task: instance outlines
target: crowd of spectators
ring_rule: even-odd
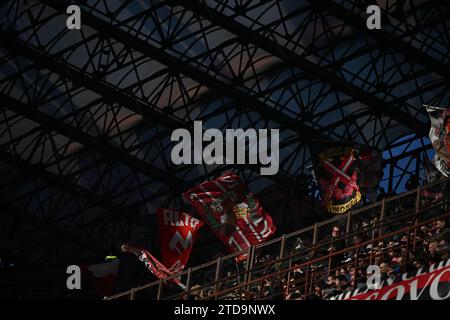
[[[288,299],[305,300],[327,299],[340,294],[357,289],[362,290],[366,289],[368,258],[372,256],[372,264],[379,266],[383,283],[390,284],[401,281],[401,274],[406,273],[413,276],[419,269],[428,267],[439,262],[450,258],[450,231],[446,218],[437,220],[429,225],[422,226],[416,233],[412,232],[394,236],[390,239],[379,242],[375,245],[369,244],[358,251],[360,262],[355,268],[354,260],[356,252],[341,256],[330,269],[327,275],[314,283],[312,292],[305,295],[303,288],[294,288],[284,297]],[[411,244],[415,240],[417,245],[414,251],[410,245],[408,256],[406,252],[408,237]],[[353,244],[361,243],[360,236],[353,236]],[[337,227],[333,229],[335,234],[338,229]]]
[[[310,271],[315,273],[314,281],[309,285],[310,289],[305,295],[305,275],[308,271],[301,263],[318,255],[310,250],[307,259],[297,261],[300,265],[287,275],[286,273],[279,276],[272,277],[245,287],[230,291],[219,298],[227,300],[246,300],[259,299],[314,300],[328,299],[339,294],[357,289],[361,291],[366,289],[367,276],[366,271],[369,264],[380,266],[381,276],[381,281],[386,284],[391,284],[400,281],[402,273],[414,274],[420,269],[450,258],[450,231],[447,220],[443,218],[435,221],[431,224],[422,226],[415,232],[407,232],[393,236],[389,238],[359,247],[358,252],[354,249],[335,256],[329,263],[319,263],[311,265]],[[360,233],[346,238],[339,226],[335,225],[332,229],[326,249],[327,253],[334,252],[366,242],[365,235]],[[206,288],[199,285],[194,285],[190,294],[181,297],[185,299],[207,299],[213,295],[213,287]],[[273,258],[269,255],[262,255],[257,262],[268,265],[260,275],[269,274],[288,266],[270,263]],[[237,277],[232,279],[225,285],[220,285],[220,289],[231,288],[239,284],[242,280]],[[410,244],[407,253],[406,249],[408,241],[417,243],[414,249]],[[359,264],[355,265],[356,254],[358,254]]]

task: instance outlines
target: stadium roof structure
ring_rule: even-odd
[[[238,171],[264,203],[273,190],[285,190],[276,202],[282,210],[289,211],[288,202],[297,200],[304,190],[312,190],[310,144],[360,143],[384,151],[385,181],[390,191],[398,190],[408,176],[422,171],[422,154],[431,152],[428,137],[429,119],[423,104],[449,106],[450,57],[449,50],[450,11],[448,1],[404,0],[400,1],[294,0],[120,1],[5,0],[0,3],[0,173],[0,252],[35,264],[49,264],[89,258],[107,253],[125,240],[155,237],[155,226],[148,220],[158,207],[180,208],[186,205],[181,194],[189,187],[230,170]],[[280,170],[275,176],[261,176],[256,165],[173,165],[170,159],[172,130],[192,127],[194,120],[202,120],[204,128],[280,128]],[[382,9],[382,30],[369,30],[366,26],[366,7],[376,2]],[[81,7],[81,30],[68,30],[66,9],[72,3]]]

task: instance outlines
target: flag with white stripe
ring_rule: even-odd
[[[358,184],[359,174],[357,166],[356,157],[354,148],[346,146],[340,147],[332,147],[320,152],[316,163],[318,179],[322,192],[322,198],[328,211],[337,214],[344,213],[361,200],[361,195]]]
[[[245,251],[250,246],[267,240],[275,231],[275,227],[269,214],[264,211],[259,201],[247,188],[236,174],[226,174],[211,181],[204,182],[187,191],[184,195],[212,230],[217,237],[224,243],[230,252],[235,252],[244,251],[236,260],[241,261],[245,258]]]

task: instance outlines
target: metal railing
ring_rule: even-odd
[[[405,221],[413,219],[417,225],[421,220],[438,216],[447,205],[448,195],[432,197],[426,195],[434,194],[433,190],[446,190],[445,186],[449,178],[383,200],[365,207],[335,217],[331,219],[263,243],[248,248],[246,261],[240,264],[235,264],[235,258],[243,252],[238,252],[222,257],[201,265],[187,269],[166,279],[157,281],[105,298],[109,300],[116,299],[174,299],[185,298],[190,294],[199,290],[207,291],[209,297],[219,298],[218,293],[234,288],[249,287],[254,283],[259,281],[269,273],[274,274],[283,267],[289,282],[292,270],[306,263],[307,280],[315,273],[309,268],[313,266],[311,261],[318,259],[328,261],[337,254],[330,252],[323,252],[323,248],[328,248],[334,239],[330,239],[331,230],[335,226],[339,226],[341,230],[345,230],[344,234],[339,240],[344,241],[347,248],[351,248],[353,236],[362,236],[373,241],[400,228],[405,226]],[[173,284],[170,279],[178,278],[186,287],[185,291]]]
[[[230,293],[234,296],[238,296],[243,293],[256,288],[257,295],[253,297],[257,299],[266,298],[274,298],[261,295],[265,282],[270,281],[271,283],[278,282],[288,279],[285,283],[289,287],[293,284],[295,285],[288,290],[291,292],[298,288],[302,289],[304,295],[311,293],[314,284],[323,279],[324,275],[329,274],[336,269],[346,267],[354,267],[356,272],[360,265],[366,260],[372,259],[377,256],[384,255],[387,253],[380,252],[368,257],[359,257],[360,250],[369,244],[373,244],[379,241],[392,238],[392,237],[412,233],[422,226],[428,225],[438,219],[446,218],[450,217],[450,213],[434,217],[430,219],[407,226],[393,232],[379,236],[369,240],[329,254],[325,257],[316,258],[298,265],[288,267],[239,285],[215,292],[203,299],[226,299]],[[348,263],[341,264],[336,268],[330,268],[330,260],[349,252],[355,252],[355,257]],[[289,274],[299,269],[306,270],[305,275],[293,283],[289,283]],[[407,243],[388,248],[391,250],[405,249],[405,253],[409,253],[410,244]],[[318,268],[312,268],[316,265],[322,265],[325,263],[326,267]],[[201,288],[194,290],[198,292]],[[371,263],[367,260],[367,264]]]

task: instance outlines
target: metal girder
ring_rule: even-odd
[[[104,197],[102,197],[82,187],[67,180],[64,176],[58,175],[44,169],[39,165],[31,163],[15,155],[0,149],[0,158],[19,168],[30,175],[42,178],[49,182],[49,183],[63,188],[74,194],[80,195],[88,201],[93,206],[97,205],[103,207],[116,215],[122,215],[127,209],[119,205]]]
[[[67,64],[64,61],[57,57],[47,55],[36,48],[29,47],[23,42],[14,37],[14,32],[7,32],[0,31],[0,45],[6,47],[17,54],[27,57],[34,62],[35,65],[49,69],[72,81],[81,85],[103,96],[105,100],[114,101],[125,106],[131,110],[142,115],[146,119],[152,121],[157,121],[170,128],[176,128],[183,127],[184,124],[177,119],[160,111],[154,109],[139,99],[122,91],[118,91],[112,86],[81,72]]]
[[[111,99],[115,100],[120,103],[128,102],[125,106],[139,113],[142,107],[136,109],[132,103],[127,98],[127,96],[123,97],[121,93],[114,94],[110,86],[100,83],[98,87],[95,85],[96,80],[87,75],[85,75],[76,70],[66,66],[64,63],[53,59],[40,52],[36,49],[31,48],[28,50],[26,45],[17,40],[11,39],[11,35],[7,35],[0,33],[0,38],[6,47],[12,48],[25,56],[31,58],[35,64],[40,65],[45,68],[49,68],[55,72],[64,76],[71,80],[78,81],[85,86],[93,91],[103,94],[108,93],[105,97],[106,100]],[[328,138],[321,135],[316,131],[308,127],[303,127],[290,118],[280,114],[272,110],[268,107],[272,113],[277,114],[291,123],[291,127],[301,134],[309,133],[317,137],[318,135],[323,140]],[[169,127],[189,127],[189,124],[181,122],[177,119],[173,121],[162,123]],[[179,189],[186,188],[186,183],[179,180],[170,184],[172,191]],[[55,119],[52,119],[44,114],[40,114],[57,126],[60,122]],[[287,180],[280,173],[275,177],[269,177],[279,180]],[[163,176],[166,180],[171,177],[165,172],[159,176]],[[115,148],[103,144],[101,145],[115,152]],[[143,160],[136,159],[137,164]],[[116,95],[123,98],[117,100]],[[248,168],[256,169],[255,165]],[[147,109],[151,110],[153,109],[147,106]],[[96,140],[92,138],[92,144]],[[241,102],[247,97],[243,97]],[[149,166],[145,162],[143,165]],[[136,166],[138,169],[142,166]],[[143,172],[149,173],[148,170]],[[10,42],[14,42],[13,46]],[[73,139],[78,141],[80,139]],[[131,160],[135,159],[131,157]]]
[[[168,174],[162,170],[128,154],[106,143],[104,143],[85,133],[80,129],[69,126],[58,120],[38,110],[34,107],[29,105],[25,105],[10,97],[0,92],[0,96],[5,106],[13,111],[31,119],[36,122],[41,124],[46,127],[67,137],[79,142],[87,147],[99,152],[105,155],[105,157],[122,162],[145,173],[151,177],[164,181],[174,188],[185,186],[185,182]]]
[[[450,67],[425,54],[397,37],[383,30],[383,28],[379,30],[369,30],[366,25],[366,21],[345,8],[337,4],[331,0],[308,0],[313,7],[326,11],[348,24],[351,25],[358,30],[362,30],[363,32],[377,40],[379,45],[387,49],[393,49],[401,53],[410,59],[418,62],[437,74],[443,77],[443,80],[450,81]]]
[[[86,238],[63,227],[55,225],[50,221],[44,220],[32,214],[21,212],[18,208],[2,205],[2,212],[0,216],[0,219],[9,217],[18,221],[22,225],[26,223],[36,227],[39,230],[46,230],[53,236],[57,237],[61,244],[65,242],[72,244],[84,250],[92,253],[97,256],[104,255],[108,251],[100,245],[97,241],[93,241]],[[27,250],[20,250],[19,253],[25,261],[33,263],[35,261],[27,261],[30,254]],[[14,237],[8,241],[10,242],[14,241]],[[72,259],[72,262],[77,262]]]
[[[98,141],[94,138],[90,137],[82,132],[64,124],[64,122],[60,121],[41,112],[32,106],[23,104],[10,97],[0,93],[0,97],[4,102],[4,106],[14,112],[41,124],[42,127],[58,132],[63,135],[82,143],[93,148],[97,147],[92,144]],[[144,199],[132,204],[131,206],[141,205],[148,201],[152,200],[163,195],[160,191],[158,193],[147,196]],[[296,181],[292,178],[279,174],[269,178],[271,179],[286,183],[292,183]],[[227,170],[232,170],[234,166],[226,165],[208,173],[208,178],[212,175],[219,174]],[[202,175],[190,181],[189,185],[201,182],[207,178]],[[62,176],[51,177],[50,181],[58,181],[61,183],[65,183],[65,179],[69,178]],[[290,145],[293,141],[283,141],[280,146],[281,147]],[[246,166],[250,169],[257,171],[261,166]],[[123,208],[113,208],[112,211],[121,212],[126,210]],[[183,167],[183,166],[174,171],[180,173],[187,168]],[[85,190],[84,194],[87,194],[88,198],[94,197],[94,200],[97,201],[96,196],[90,197],[89,191]],[[36,168],[41,168],[45,171],[45,167],[36,165]],[[175,188],[172,187],[170,191],[175,191]],[[105,157],[108,157],[107,153],[105,151]],[[72,172],[71,175],[78,175]],[[180,189],[185,186],[179,186]],[[108,145],[103,143],[102,146]],[[71,185],[71,182],[66,185]]]
[[[413,131],[425,136],[429,133],[425,124],[412,117],[389,105],[354,85],[337,76],[332,69],[321,67],[307,60],[296,53],[289,50],[279,45],[275,42],[257,33],[235,20],[233,20],[218,12],[212,9],[205,4],[195,0],[191,1],[184,1],[172,0],[168,4],[179,5],[196,13],[211,21],[239,37],[240,41],[253,44],[276,56],[290,64],[298,67],[308,74],[311,79],[318,79],[328,84],[333,88],[344,93],[368,106],[374,115],[386,115]]]
[[[101,196],[75,183],[68,181],[67,177],[50,172],[38,164],[33,164],[15,155],[1,149],[0,150],[0,159],[9,163],[17,167],[28,175],[44,179],[46,181],[50,184],[63,189],[74,195],[78,195],[88,201],[84,209],[88,209],[95,206],[102,207],[116,219],[122,220],[124,219],[132,221],[138,224],[145,225],[145,220],[141,218],[134,213],[130,211],[129,207],[134,207],[134,204],[128,207],[124,207],[116,203],[107,196]]]
[[[96,143],[96,139],[87,135],[80,131],[64,124],[64,122],[49,116],[43,113],[38,111],[35,107],[21,103],[10,97],[0,93],[0,97],[5,101],[4,107],[5,107],[23,116],[41,124],[41,129],[44,128],[50,129],[82,143],[87,146],[91,146],[93,150],[97,150],[93,143]],[[277,174],[277,175],[269,177],[276,181],[293,182],[290,178],[281,174]],[[217,174],[233,168],[233,166],[227,165],[221,167],[217,170],[208,174],[208,176],[215,173]],[[189,185],[205,180],[206,176],[200,176],[189,182]],[[186,166],[181,166],[176,168],[172,173],[180,173],[184,170],[186,170]],[[291,144],[296,139],[293,141],[283,141],[280,146],[282,148]],[[252,166],[248,165],[247,168],[255,171],[259,170],[260,166]],[[160,192],[155,195],[152,195],[146,199],[150,200],[162,195]],[[105,157],[110,158],[106,152],[105,153]],[[70,175],[77,175],[73,171]],[[180,185],[177,187],[181,188],[186,186]],[[102,146],[108,145],[102,142]],[[173,187],[171,191],[176,190]],[[141,200],[139,203],[143,203]]]
[[[132,36],[127,32],[111,25],[89,13],[84,11],[83,14],[83,22],[95,29],[143,53],[147,54],[156,60],[170,68],[182,73],[212,89],[221,95],[230,97],[240,106],[245,110],[250,109],[255,111],[261,114],[267,118],[275,121],[296,132],[303,138],[310,139],[332,140],[325,136],[320,132],[310,127],[305,125],[301,122],[274,110],[269,106],[248,95],[220,80],[186,63],[182,63],[178,59],[167,54],[163,49],[155,47],[136,37]],[[61,11],[65,9],[64,2],[49,0],[42,1]]]
[[[401,159],[420,153],[430,150],[433,147],[430,145],[425,145],[416,149],[406,152],[401,153],[401,154],[383,160],[384,165],[385,164],[394,163]]]
[[[48,129],[55,130],[57,129],[66,135],[71,135],[64,130],[65,127],[64,122],[53,118],[36,110],[33,106],[27,106],[18,102],[11,98],[0,93],[0,95],[6,103],[7,108],[25,117],[33,120],[37,122],[41,122],[42,124],[40,129]],[[208,173],[208,178],[213,174],[219,174],[227,170],[233,169],[233,166],[228,165],[217,168],[219,169]],[[269,178],[278,181],[284,181],[285,183],[292,182],[290,178],[281,174],[274,175]],[[201,182],[207,178],[202,175],[188,182],[192,185],[198,182]],[[164,195],[160,192],[158,192],[147,197],[146,200],[151,200]],[[293,141],[283,141],[280,145],[281,148],[287,146],[296,141],[294,138]],[[182,167],[177,167],[174,173],[182,174],[182,170],[186,170],[186,166],[180,166]],[[250,169],[255,171],[259,170],[259,166],[246,166]],[[80,171],[76,172],[70,172],[70,176],[80,176]],[[143,200],[138,202],[140,204],[146,203]],[[137,189],[135,186],[130,192]],[[115,194],[114,197],[119,197],[120,195]],[[75,152],[78,153],[83,152],[80,150]],[[165,192],[174,191],[174,187],[173,189]],[[18,137],[15,142],[21,139]],[[63,129],[58,129],[61,125]],[[145,186],[145,181],[141,186]],[[7,144],[14,143],[10,141]],[[43,164],[42,166],[43,170],[45,168]],[[48,124],[52,124],[50,128]],[[87,169],[84,167],[83,171]],[[77,140],[81,140],[78,137]],[[50,166],[48,163],[46,166]],[[133,203],[133,206],[137,204]]]
[[[0,149],[0,159],[18,168],[30,177],[34,177],[45,180],[48,185],[63,189],[76,197],[80,197],[86,201],[81,209],[75,212],[80,215],[85,210],[97,207],[104,209],[108,216],[111,216],[115,222],[125,221],[142,226],[148,225],[148,218],[139,216],[130,208],[126,208],[119,205],[107,197],[100,196],[92,192],[77,184],[68,181],[66,177],[56,174],[44,169],[40,165],[30,163],[16,155],[10,153]],[[64,232],[58,230],[63,227],[56,225],[51,218],[42,222],[45,226],[56,232],[56,235],[64,234]],[[86,248],[96,249],[96,244],[102,242],[97,240],[95,241],[86,241],[79,242]],[[103,222],[103,215],[100,215],[89,223],[96,225]],[[11,199],[2,199],[2,206],[15,206],[7,201]],[[81,237],[78,232],[71,231],[68,233],[74,237]],[[104,254],[106,252],[104,248],[99,249],[97,248],[95,252]],[[36,215],[28,214],[28,216],[41,221]],[[34,193],[29,194],[24,195],[33,197]],[[101,233],[99,233],[97,236],[101,237]],[[61,217],[54,217],[60,220]],[[17,203],[18,199],[13,199]]]

